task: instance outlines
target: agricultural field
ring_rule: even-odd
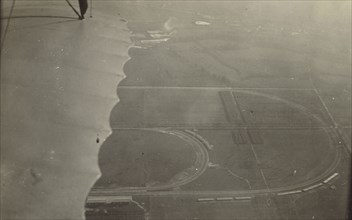
[[[195,160],[196,154],[192,148],[188,143],[183,141],[179,138],[154,131],[138,130],[118,130],[114,136],[107,140],[102,147],[99,156],[99,166],[102,172],[102,176],[97,183],[97,188],[102,188],[139,187],[143,187],[164,184],[168,183],[174,176],[186,169],[193,166]]]
[[[115,157],[127,167],[142,169],[156,169],[150,176],[151,184],[141,178],[133,186],[116,176],[112,184],[99,185],[101,180],[93,187],[90,197],[131,196],[145,212],[145,219],[312,219],[340,219],[346,215],[347,190],[350,159],[347,154],[350,142],[350,86],[348,53],[341,42],[329,42],[336,35],[328,35],[319,28],[292,26],[283,22],[262,24],[258,21],[231,19],[232,15],[220,15],[216,18],[172,9],[165,4],[161,14],[156,13],[160,3],[149,3],[154,6],[148,12],[153,19],[146,21],[137,19],[128,23],[134,45],[129,51],[130,59],[124,66],[125,79],[118,85],[117,92],[119,103],[113,108],[109,120],[113,131],[103,146],[105,156],[100,158],[106,174],[101,179],[109,179],[115,171],[108,171]],[[116,157],[122,149],[133,152],[151,152],[163,162],[151,167],[149,163],[143,168]],[[136,140],[143,133],[143,145]],[[168,174],[163,170],[171,166],[173,171]],[[129,176],[144,176],[135,172]]]

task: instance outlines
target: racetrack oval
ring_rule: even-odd
[[[240,194],[250,194],[277,193],[306,188],[321,182],[332,174],[338,165],[341,158],[341,151],[335,147],[336,137],[334,129],[324,120],[322,115],[290,100],[267,93],[260,93],[250,90],[225,90],[232,95],[239,109],[243,117],[247,122],[240,124],[214,124],[206,123],[194,125],[185,123],[183,128],[166,123],[171,127],[133,128],[114,129],[114,134],[103,145],[100,156],[100,166],[103,175],[93,189],[94,192],[105,193],[136,193],[150,191],[159,191],[180,188],[186,191],[225,192]],[[258,130],[263,139],[263,143],[253,143],[253,137],[247,137],[250,141],[244,144],[233,143],[234,137],[223,135],[238,129],[244,130],[251,136],[253,130]],[[164,98],[158,98],[160,104],[151,109],[144,108],[144,115],[150,115],[149,111],[167,115],[158,106],[164,106],[163,101],[170,94],[173,98],[174,105],[180,105],[179,98],[183,99],[183,96],[178,96],[178,89],[160,91]],[[164,163],[156,163],[152,166],[146,161],[154,159],[141,159],[135,156],[127,155],[121,158],[121,149],[136,151],[146,151],[148,155],[160,156]],[[191,89],[188,93],[192,98],[200,100],[204,98],[209,99],[208,95],[203,97],[201,92],[193,93]],[[226,157],[232,154],[236,155],[231,160],[233,165],[229,165],[221,159],[221,153]],[[219,169],[213,168],[207,169],[209,162],[220,165]],[[171,120],[178,120],[181,126],[183,122],[176,112]],[[187,132],[190,126],[199,129],[195,132]],[[206,113],[207,109],[199,113],[205,118],[209,118]],[[215,148],[210,150],[207,141]],[[140,166],[133,163],[139,160]],[[218,161],[213,158],[214,153],[217,157]],[[278,123],[266,123],[275,121]]]

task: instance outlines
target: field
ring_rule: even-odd
[[[111,187],[115,188],[126,187],[143,187],[164,184],[171,180],[175,175],[192,166],[195,160],[195,153],[191,147],[187,143],[180,140],[179,138],[154,131],[132,130],[120,130],[116,135],[112,136],[105,142],[100,151],[99,158],[99,166],[103,175],[96,184],[98,188],[107,188]]]
[[[346,201],[339,198],[346,189],[346,165],[350,159],[345,157],[349,135],[343,132],[350,132],[350,96],[336,88],[341,87],[348,91],[346,72],[349,68],[343,55],[329,52],[334,46],[326,44],[330,39],[317,30],[297,30],[293,27],[269,25],[242,24],[239,20],[213,19],[210,26],[197,26],[193,23],[202,16],[184,13],[176,19],[159,13],[160,18],[155,17],[156,6],[150,12],[154,18],[147,22],[134,20],[128,24],[133,33],[132,39],[136,45],[129,50],[131,58],[123,67],[127,77],[118,87],[117,92],[120,101],[111,112],[110,122],[113,132],[103,146],[104,155],[100,160],[104,164],[103,179],[111,179],[110,169],[113,159],[104,159],[118,157],[121,149],[146,149],[155,155],[160,155],[162,162],[152,167],[141,165],[138,169],[155,169],[153,180],[159,181],[156,185],[139,182],[131,186],[123,178],[116,176],[112,184],[99,185],[100,181],[92,188],[91,196],[130,195],[144,209],[146,218],[155,219],[293,219],[310,218],[314,215],[322,217],[327,210],[318,209],[319,205],[335,207],[329,218],[341,218],[347,209],[342,205],[327,201]],[[336,80],[333,86],[322,76],[333,67],[346,81]],[[131,160],[121,160],[121,172],[137,165]],[[155,44],[153,33],[157,33],[170,39]],[[139,136],[142,130],[144,134],[142,144],[135,145],[132,137]],[[177,167],[171,173],[164,172],[164,167]],[[131,176],[144,176],[137,173],[131,174],[126,173],[126,180]],[[177,11],[168,11],[166,15],[177,14]],[[316,41],[314,33],[322,36]],[[339,64],[335,64],[337,57],[341,58]],[[339,195],[330,191],[337,189]],[[310,196],[316,196],[311,201]]]
[[[266,193],[302,190],[315,184],[332,174],[340,160],[340,151],[337,147],[339,139],[330,127],[330,123],[315,92],[310,90],[284,90],[278,94],[278,90],[230,89],[217,88],[209,89],[182,87],[175,88],[131,87],[119,87],[119,97],[121,101],[112,111],[111,122],[114,132],[104,144],[101,150],[99,159],[102,176],[96,184],[95,189],[123,190],[126,195],[126,189],[146,189],[153,190],[154,186],[163,188],[167,194],[168,190],[180,190],[184,193],[191,192],[204,196],[209,192],[227,194]],[[197,152],[191,147],[197,144],[208,153],[209,161],[201,175],[196,174],[195,167],[202,169],[202,150]],[[175,133],[185,134],[189,138],[173,136]],[[177,191],[170,191],[176,195]]]

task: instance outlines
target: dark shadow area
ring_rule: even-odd
[[[94,199],[91,203],[90,198],[94,198],[95,191],[117,188],[120,186],[127,186],[132,183],[136,187],[145,187],[146,178],[148,178],[144,168],[146,164],[145,153],[139,149],[132,149],[133,152],[130,152],[128,144],[137,143],[144,139],[143,134],[141,135],[134,136],[132,131],[130,137],[126,137],[120,136],[120,130],[112,129],[112,133],[103,143],[100,148],[98,155],[98,163],[101,174],[100,178],[94,184],[88,196],[85,206],[85,219],[90,220],[119,219],[144,220],[147,213],[138,205],[133,201],[109,201],[105,200],[94,202]],[[117,93],[120,100],[111,110],[109,122],[111,127],[113,128],[115,124],[123,123],[123,121],[135,121],[138,117],[130,108],[130,102],[133,102],[134,107],[139,108],[137,107],[144,103],[138,103],[139,99],[128,99],[131,97],[124,97],[117,87]],[[128,163],[124,166],[123,161],[127,159],[127,163],[130,157],[134,161]],[[121,178],[123,175],[132,177],[126,180]],[[125,65],[131,61],[131,58]],[[127,166],[133,164],[135,164],[130,167]],[[97,195],[98,198],[102,196]]]

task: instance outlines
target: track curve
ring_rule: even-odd
[[[109,188],[110,189],[93,189],[92,191],[106,192],[110,192],[112,191],[121,193],[122,192],[132,192],[149,191],[153,191],[166,190],[176,188],[193,181],[204,173],[208,166],[209,160],[209,156],[206,147],[203,143],[186,132],[181,131],[177,130],[165,129],[157,129],[153,128],[151,129],[135,129],[138,130],[145,130],[152,131],[175,136],[181,139],[189,144],[192,148],[196,155],[196,159],[194,163],[194,167],[188,169],[189,173],[185,170],[177,177],[172,178],[168,183],[160,185],[140,187],[121,187],[113,189]],[[196,172],[190,175],[190,172],[195,172]]]
[[[138,194],[157,195],[201,195],[205,194],[210,195],[248,195],[252,196],[266,194],[277,194],[295,191],[303,192],[303,189],[320,183],[332,174],[339,164],[342,157],[341,149],[334,146],[333,137],[336,137],[336,132],[332,126],[328,126],[320,117],[306,109],[305,107],[290,101],[271,95],[264,94],[251,91],[236,91],[239,93],[247,94],[275,100],[286,104],[293,108],[297,109],[309,118],[312,118],[320,123],[323,126],[321,127],[329,138],[329,145],[331,149],[335,149],[335,153],[333,162],[330,165],[324,172],[317,176],[301,183],[296,184],[289,186],[265,189],[245,190],[215,191],[182,191],[178,190],[164,191],[160,190],[168,190],[177,188],[193,181],[203,174],[207,168],[209,161],[208,149],[209,148],[203,140],[198,137],[190,132],[168,128],[143,128],[143,130],[148,130],[176,136],[190,144],[193,148],[197,155],[195,163],[199,165],[199,169],[192,175],[179,179],[175,179],[172,182],[158,186],[140,187],[128,187],[113,189],[99,189],[91,191],[92,195],[134,195]]]

